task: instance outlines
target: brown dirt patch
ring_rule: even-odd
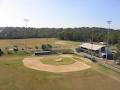
[[[29,68],[42,71],[53,72],[57,73],[64,72],[68,72],[79,71],[84,70],[90,68],[90,66],[85,64],[85,63],[77,61],[73,64],[67,65],[61,65],[57,66],[44,64],[39,60],[44,58],[40,57],[32,57],[30,58],[24,58],[23,62],[24,66],[25,66]]]
[[[56,41],[55,44],[62,45],[66,45],[66,43],[62,41]]]

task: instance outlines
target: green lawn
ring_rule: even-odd
[[[62,57],[59,55],[51,55],[53,56],[49,56],[45,57],[47,56],[43,57],[43,59],[41,59],[41,62],[45,64],[58,65],[67,65],[75,63],[75,59],[74,61],[71,57]],[[57,62],[57,60],[58,60],[58,61]],[[59,60],[60,60],[60,61],[59,62]]]
[[[46,72],[29,69],[23,66],[22,59],[26,56],[4,56],[0,57],[0,90],[120,90],[120,74],[113,71],[102,66],[94,64],[95,63],[87,63],[92,66],[92,68],[85,70],[77,72],[65,73],[60,73],[58,74]],[[113,75],[114,77],[114,78],[112,77]]]

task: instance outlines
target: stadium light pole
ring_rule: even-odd
[[[29,21],[30,20],[26,18],[24,19],[25,25],[25,30],[27,30],[27,26]],[[27,41],[25,37],[25,48],[27,51]],[[25,33],[24,34],[25,36]]]
[[[92,27],[91,36],[91,60],[93,57],[93,51],[92,53],[93,45],[93,31],[94,31]]]
[[[107,21],[108,26],[107,35],[107,40],[106,53],[106,62],[107,64],[108,55],[109,43],[109,36],[110,30],[110,26],[112,22],[113,21]]]

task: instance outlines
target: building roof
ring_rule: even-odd
[[[90,49],[91,51],[91,49],[95,51],[101,49],[103,47],[105,47],[105,45],[101,45],[88,43],[84,43],[81,45],[79,46],[87,49]]]

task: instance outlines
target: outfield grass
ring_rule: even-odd
[[[85,70],[77,72],[65,73],[60,73],[58,74],[46,72],[29,69],[23,66],[22,59],[26,56],[3,56],[1,57],[0,58],[0,90],[120,90],[120,82],[116,79],[119,79],[120,75],[120,74],[99,65],[89,63],[92,67],[92,68]],[[110,76],[114,75],[117,78],[115,79]],[[111,75],[108,74],[112,73],[111,74]]]
[[[66,46],[66,48],[70,47],[81,44],[79,42],[71,41],[67,41],[59,40],[55,38],[47,38],[49,39],[43,38],[35,38],[31,39],[6,39],[2,40],[4,39],[0,40],[0,48],[11,47],[9,46],[18,45],[16,46],[24,48],[25,46],[25,40],[27,43],[27,47],[31,48],[35,48],[35,46],[41,47],[42,44],[44,44],[48,43],[52,45],[54,47],[59,48],[57,47],[61,48],[65,48]]]
[[[67,65],[75,63],[75,59],[74,61],[71,57],[62,57],[59,55],[51,55],[53,56],[49,56],[45,57],[47,56],[43,57],[43,59],[41,59],[41,62],[45,64],[56,65]],[[57,62],[57,60],[58,60],[58,61]],[[60,60],[60,61],[59,62],[59,60]]]

